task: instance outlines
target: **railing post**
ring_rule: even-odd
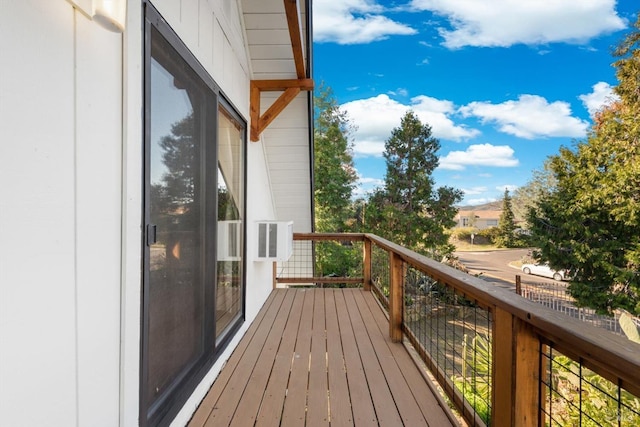
[[[520,275],[516,275],[515,278],[515,282],[516,292],[518,295],[522,295],[522,290],[521,277]]]
[[[492,402],[492,419],[495,425],[537,427],[540,415],[539,407],[540,353],[540,344],[530,325],[506,311],[495,307],[494,314],[492,356],[493,385]]]
[[[403,261],[399,255],[390,250],[390,278],[389,301],[389,315],[390,337],[393,342],[401,342],[403,336],[402,327],[404,302],[403,269]]]
[[[272,273],[273,289],[276,289],[277,287],[277,263],[275,260],[273,263],[272,269]]]
[[[363,287],[364,291],[371,291],[371,265],[372,245],[371,240],[366,237],[365,236],[363,244]]]

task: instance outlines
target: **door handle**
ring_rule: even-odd
[[[146,228],[146,240],[147,246],[151,246],[157,242],[157,226],[154,224],[148,224]]]

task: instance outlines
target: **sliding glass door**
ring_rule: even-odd
[[[145,204],[144,208],[145,238],[144,262],[141,377],[141,422],[146,425],[163,425],[169,422],[211,365],[242,319],[244,311],[244,200],[245,196],[244,123],[222,99],[216,85],[149,5],[147,15],[145,69]]]

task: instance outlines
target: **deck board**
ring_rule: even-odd
[[[343,349],[343,358],[348,382],[350,402],[352,407],[353,420],[355,425],[375,425],[377,421],[376,415],[361,359],[356,342],[354,332],[349,314],[347,308],[344,292],[336,293],[336,305],[338,314],[338,318]]]
[[[327,365],[333,369],[328,369],[328,390],[330,410],[330,422],[333,427],[346,427],[354,425],[351,401],[345,366],[343,348],[338,320],[336,294],[336,290],[330,289],[326,291],[326,303],[325,307],[326,319],[327,349]]]
[[[444,426],[452,424],[402,344],[392,343],[388,337],[388,324],[385,316],[371,293],[356,289],[307,289],[278,289],[274,291],[232,355],[190,422],[189,426],[333,426]]]
[[[302,312],[302,305],[305,294],[300,292],[295,292],[293,304],[288,315],[287,323],[283,332],[279,348],[274,362],[273,369],[266,388],[257,421],[256,426],[261,427],[266,427],[279,426],[282,414],[282,409],[284,404],[285,394],[281,391],[287,389],[291,364],[291,356],[294,352],[300,319]]]

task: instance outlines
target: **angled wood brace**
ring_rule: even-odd
[[[291,42],[297,79],[281,80],[252,80],[250,84],[250,138],[253,142],[258,141],[262,132],[284,109],[300,92],[313,90],[314,84],[313,80],[306,77],[302,43],[302,27],[300,21],[299,0],[284,0],[284,4]],[[260,116],[261,91],[284,91],[277,100]]]

